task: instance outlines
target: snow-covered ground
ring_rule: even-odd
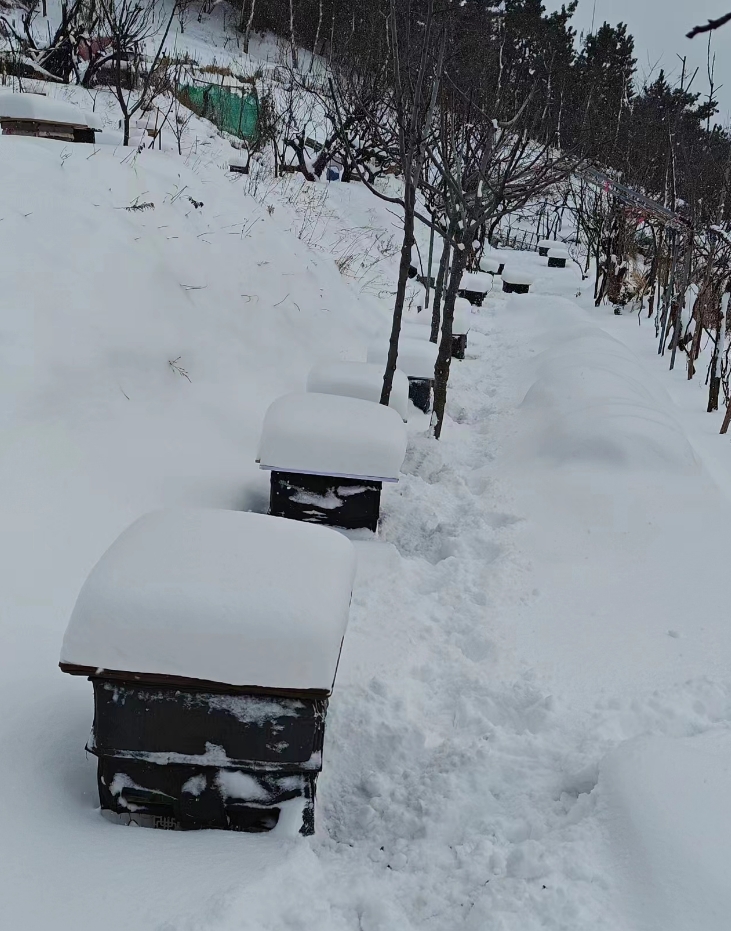
[[[551,269],[535,254],[505,253],[510,267],[535,279],[527,297],[493,292],[472,319],[466,361],[454,364],[445,429],[440,443],[426,437],[427,418],[409,406],[409,449],[399,484],[384,486],[381,536],[355,539],[359,562],[351,619],[329,714],[315,838],[290,840],[216,832],[174,833],[125,829],[105,822],[97,808],[94,759],[83,753],[91,721],[91,686],[56,669],[63,632],[82,582],[104,549],[139,515],[159,506],[185,505],[266,510],[268,475],[254,463],[263,415],[275,397],[304,389],[309,368],[319,361],[365,360],[368,345],[385,337],[398,258],[389,245],[396,219],[360,186],[261,180],[247,196],[244,179],[225,171],[231,148],[197,119],[191,123],[183,155],[0,137],[0,912],[6,927],[78,931],[102,924],[111,931],[455,931],[719,931],[729,925],[731,630],[726,618],[726,528],[731,525],[731,444],[718,435],[720,415],[706,415],[702,385],[657,359],[651,325],[595,308],[575,268]],[[102,92],[96,110],[113,113]]]

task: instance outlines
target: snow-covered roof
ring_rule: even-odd
[[[503,281],[509,284],[516,285],[532,285],[534,281],[533,276],[523,271],[517,269],[505,268],[502,274]]]
[[[22,93],[0,93],[0,120],[7,119],[33,121],[61,124],[77,127],[98,128],[99,121],[97,116],[82,110],[70,103],[56,100],[38,94]]]
[[[61,663],[104,669],[202,679],[231,685],[289,689],[331,690],[347,620],[356,562],[354,547],[344,536],[327,528],[260,514],[220,510],[175,509],[148,513],[121,534],[94,567],[81,590],[66,631],[61,652]]]
[[[497,259],[484,256],[480,261],[480,267],[483,273],[497,274],[502,263]]]
[[[559,247],[555,248],[549,249],[548,258],[560,259],[569,260],[570,258],[569,252],[565,248]]]
[[[406,450],[407,436],[402,417],[392,408],[359,398],[317,393],[295,393],[278,398],[268,409],[263,422],[259,453],[261,468],[289,472],[392,481],[397,481]]]
[[[452,332],[455,336],[467,334],[471,328],[472,306],[466,299],[458,298],[455,301],[454,315],[452,327]]]
[[[559,241],[555,239],[543,239],[538,241],[537,248],[540,249],[549,249],[562,245]]]
[[[466,290],[484,294],[491,290],[493,286],[492,278],[487,274],[483,272],[464,272],[460,282],[460,290]]]
[[[409,378],[433,379],[438,349],[437,345],[427,340],[402,337],[399,342],[397,365]],[[387,360],[389,346],[388,340],[384,339],[369,345],[367,357],[369,362],[385,365]]]
[[[307,392],[358,398],[379,404],[383,384],[384,366],[375,363],[346,361],[337,361],[318,364],[310,371],[307,381]],[[394,374],[390,399],[390,407],[394,408],[405,422],[408,415],[408,380],[405,374],[397,369]]]

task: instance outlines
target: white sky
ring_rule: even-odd
[[[687,56],[689,70],[700,69],[691,89],[707,94],[706,60],[707,36],[700,35],[690,41],[684,37],[691,27],[731,11],[731,0],[602,0],[580,0],[573,20],[574,28],[580,31],[590,32],[593,14],[596,28],[606,21],[613,25],[624,21],[635,40],[635,51],[639,79],[664,67],[666,72],[679,78],[681,65],[677,55]],[[731,22],[727,26],[713,33],[712,48],[716,53],[715,81],[717,85],[724,85],[717,95],[720,105],[719,122],[726,124],[731,118]],[[548,12],[562,7],[561,0],[542,0]]]

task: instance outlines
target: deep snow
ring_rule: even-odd
[[[60,661],[86,668],[184,677],[233,685],[291,689],[317,689],[330,692],[348,619],[356,562],[354,548],[341,534],[323,528],[263,515],[226,510],[177,508],[147,513],[124,531],[101,558],[86,581],[74,607],[63,642]]]
[[[91,720],[91,686],[56,669],[61,638],[79,589],[96,560],[123,528],[146,510],[177,504],[266,510],[266,477],[254,463],[263,413],[276,396],[303,389],[312,364],[340,359],[365,360],[368,344],[386,332],[397,258],[381,246],[395,230],[393,216],[358,185],[257,182],[247,197],[242,179],[226,172],[232,151],[196,120],[183,155],[0,137],[0,743],[0,910],[8,927],[172,931],[454,931],[632,931],[716,928],[728,902],[720,878],[730,859],[723,777],[731,712],[731,629],[725,618],[726,532],[731,516],[731,446],[717,435],[720,417],[703,414],[702,387],[657,360],[650,328],[592,305],[575,268],[551,269],[535,254],[503,253],[511,269],[534,278],[531,295],[504,295],[497,277],[483,308],[472,316],[466,361],[454,364],[445,429],[440,443],[425,437],[428,419],[409,406],[409,446],[400,482],[384,489],[380,538],[355,537],[359,561],[350,622],[328,718],[316,837],[294,841],[211,832],[180,834],[126,829],[106,823],[97,810],[94,763],[83,751]],[[380,256],[364,271],[353,257],[368,247]]]

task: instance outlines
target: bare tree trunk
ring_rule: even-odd
[[[299,68],[297,48],[295,36],[294,4],[294,0],[289,0],[289,34],[292,64],[292,65],[295,70]]]
[[[251,5],[248,19],[245,26],[244,32],[243,49],[245,54],[249,53],[250,40],[252,31],[256,5],[256,0],[251,0]]]
[[[447,280],[451,249],[450,244],[450,232],[444,239],[442,252],[436,284],[432,312],[432,317],[430,341],[437,344],[441,323],[441,307],[445,281]]]
[[[675,324],[672,335],[671,344],[671,353],[670,370],[674,369],[676,354],[679,343],[682,326],[682,312],[685,305],[687,293],[690,282],[692,266],[693,244],[694,240],[691,234],[688,240],[683,272],[683,277],[680,291],[678,297],[675,318]]]
[[[384,373],[383,386],[380,400],[381,404],[388,406],[392,389],[393,377],[397,364],[399,339],[410,266],[413,246],[415,241],[414,230],[416,199],[416,190],[412,177],[412,171],[410,165],[405,175],[405,187],[404,228],[396,296],[386,369]]]
[[[323,16],[323,0],[319,0],[318,9],[318,18],[315,37],[313,44],[311,61],[310,64],[310,71],[312,70],[320,38]]]
[[[716,334],[716,339],[713,353],[710,373],[709,396],[707,412],[712,412],[718,410],[721,381],[719,370],[726,340],[726,319],[728,310],[729,294],[725,293],[722,298],[720,319]]]
[[[440,439],[446,407],[447,391],[452,353],[452,331],[455,302],[460,281],[466,265],[466,250],[463,243],[458,242],[453,254],[451,266],[449,284],[447,289],[442,318],[441,336],[435,370],[434,403],[432,418],[432,427],[434,439]]]

